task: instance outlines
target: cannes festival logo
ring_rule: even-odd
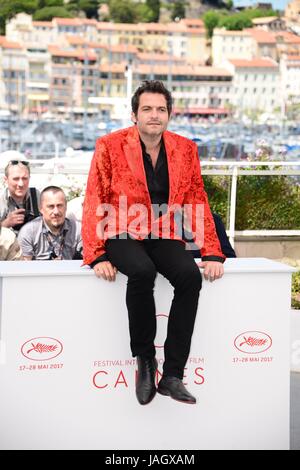
[[[61,342],[55,338],[47,337],[37,337],[32,339],[31,339],[24,343],[21,349],[22,355],[31,360],[38,361],[46,361],[54,358],[61,354],[63,350],[63,346]]]
[[[259,331],[248,331],[239,335],[235,338],[234,343],[235,347],[240,351],[244,353],[251,354],[256,354],[261,353],[269,349],[272,345],[272,338],[267,334],[263,332]]]

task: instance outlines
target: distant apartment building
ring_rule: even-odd
[[[250,60],[256,57],[269,57],[276,61],[278,55],[276,38],[273,33],[257,28],[250,28],[239,31],[226,30],[225,28],[215,28],[212,40],[212,61],[215,66],[221,66],[226,60],[233,59],[243,59]]]
[[[282,54],[300,54],[300,37],[292,32],[286,31],[267,31],[261,28],[248,28],[241,31],[231,31],[224,28],[215,28],[212,40],[212,58],[214,66],[222,66],[225,60],[238,59],[245,59],[250,60],[256,58],[262,58],[267,57],[278,62]]]
[[[275,33],[276,43],[277,41],[278,61],[283,54],[299,55],[300,53],[300,36],[297,35],[288,31],[283,31]]]
[[[252,48],[253,54],[252,58],[258,57],[262,58],[267,57],[273,60],[278,61],[278,53],[276,37],[272,32],[259,28],[246,29],[252,38],[253,42]]]
[[[286,30],[286,23],[284,19],[279,17],[274,16],[274,17],[268,16],[270,17],[261,17],[252,19],[252,22],[254,26],[265,30],[268,31],[272,31],[274,32],[279,31]]]
[[[174,112],[179,115],[206,116],[214,115],[225,116],[233,106],[242,112],[249,109],[271,111],[277,108],[282,100],[296,90],[294,94],[298,94],[298,85],[292,89],[292,78],[299,80],[300,37],[288,31],[271,31],[261,26],[240,31],[228,31],[222,28],[215,29],[212,41],[213,66],[205,66],[208,57],[203,22],[198,19],[187,19],[172,23],[119,24],[92,20],[55,18],[50,22],[33,22],[30,15],[20,14],[7,23],[7,37],[0,37],[0,106],[16,113],[25,113],[50,111],[54,114],[63,116],[90,114],[116,114],[117,102],[128,103],[127,67],[132,73],[132,86],[133,90],[143,79],[160,79],[171,89],[174,99]]]
[[[48,48],[51,59],[51,72],[49,107],[50,111],[54,114],[60,114],[83,113],[88,106],[89,98],[99,93],[99,67],[97,64],[97,55],[93,50],[84,48],[69,50],[55,46],[49,46]]]
[[[46,48],[49,44],[58,42],[57,41],[66,34],[73,34],[84,37],[90,41],[96,41],[98,37],[96,20],[74,18],[53,18],[52,21],[33,21],[31,16],[25,13],[19,13],[9,21],[6,24],[6,38],[16,41],[21,42],[29,48],[38,44],[42,47]]]
[[[6,22],[6,36],[8,40],[15,41],[20,43],[29,48],[38,46],[46,50],[48,44],[57,42],[57,31],[54,26],[54,22],[42,21],[44,22],[35,21],[37,22],[32,21],[32,17],[30,15],[23,13],[19,13],[9,21]]]
[[[95,19],[73,18],[53,18],[52,21],[53,26],[57,32],[57,36],[59,37],[63,36],[67,34],[78,35],[83,37],[89,41],[98,41],[97,23],[98,23]]]
[[[148,23],[130,24],[98,22],[98,40],[107,45],[115,45],[119,44],[135,46],[140,52],[153,52],[168,53],[177,57],[186,58],[197,60],[207,56],[206,48],[205,29],[202,21],[200,20],[193,22],[186,20],[181,20],[180,22],[164,24],[156,23]]]
[[[31,46],[35,44],[46,47],[50,44],[57,44],[66,34],[80,36],[89,41],[99,42],[109,46],[120,45],[133,45],[143,52],[158,52],[169,53],[178,57],[188,57],[192,60],[198,60],[207,56],[206,48],[205,27],[201,19],[189,20],[183,20],[166,24],[152,23],[126,24],[119,23],[99,22],[95,20],[76,18],[53,18],[51,22],[32,21],[32,16],[20,13],[6,23],[6,37],[14,41],[20,42],[26,46]]]
[[[246,59],[250,60],[254,54],[254,45],[253,38],[249,31],[231,31],[224,28],[215,28],[214,33],[212,39],[212,47],[211,51],[212,57],[212,62],[214,66],[220,66],[228,59]]]
[[[283,55],[280,64],[282,84],[284,97],[286,104],[287,105],[295,103],[300,104],[300,54],[298,55]]]
[[[2,96],[1,100],[3,108],[15,113],[21,114],[25,111],[27,97],[26,86],[29,71],[28,68],[27,52],[19,43],[7,40],[5,36],[0,36],[0,88]]]
[[[280,106],[283,98],[280,77],[280,71],[279,66],[274,60],[258,58],[249,60],[241,59],[229,59],[227,63],[227,69],[233,74],[233,83],[232,104],[238,112],[242,113],[248,111],[252,111],[271,112]]]
[[[168,86],[172,93],[174,103],[173,112],[176,115],[185,115],[202,117],[215,116],[227,116],[229,113],[229,109],[232,96],[232,75],[228,70],[212,67],[184,65],[173,65],[171,70],[168,64],[139,64],[133,67],[133,88],[137,87],[142,80],[151,78],[163,81]],[[107,65],[101,66],[100,75],[100,85],[101,91],[99,97],[103,101],[100,108],[115,115],[117,111],[116,109],[117,104],[109,103],[109,99],[105,104],[107,79],[109,72],[111,76],[113,96],[125,99],[126,95],[126,79],[125,74],[126,68],[126,64],[114,64],[111,66]]]
[[[28,77],[26,85],[27,101],[27,109],[28,113],[37,112],[41,113],[48,110],[50,97],[49,93],[50,85],[51,69],[50,56],[49,52],[42,49],[35,48],[33,49],[27,49],[28,69]]]

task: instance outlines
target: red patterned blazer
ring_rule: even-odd
[[[105,253],[105,241],[116,234],[127,232],[134,238],[140,240],[146,237],[150,232],[162,237],[181,240],[182,233],[178,228],[174,214],[180,212],[184,206],[185,218],[193,232],[197,244],[201,250],[202,259],[213,257],[225,258],[221,250],[214,223],[209,206],[201,175],[197,147],[195,143],[183,137],[168,131],[163,132],[163,137],[167,158],[169,177],[169,197],[168,206],[170,210],[164,215],[158,219],[154,220],[144,167],[142,152],[138,130],[136,126],[131,127],[109,134],[97,140],[95,152],[91,164],[83,209],[82,229],[84,264],[89,264]]]

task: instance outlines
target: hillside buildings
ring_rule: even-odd
[[[118,117],[128,115],[128,95],[142,80],[155,78],[164,81],[174,94],[174,114],[198,117],[225,117],[234,112],[240,114],[248,111],[271,112],[282,108],[283,104],[300,99],[300,38],[294,28],[300,23],[298,6],[299,1],[293,1],[284,18],[261,18],[253,21],[253,27],[240,31],[228,31],[222,28],[216,28],[209,48],[203,22],[199,19],[187,19],[171,23],[117,24],[77,18],[73,19],[55,18],[50,22],[33,21],[30,15],[20,14],[7,23],[6,36],[0,36],[0,108],[14,114],[23,115],[50,113],[54,116],[80,118],[84,115],[110,117]]]

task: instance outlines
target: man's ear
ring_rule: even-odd
[[[3,179],[4,184],[7,185],[8,180],[7,176],[4,176]]]
[[[135,113],[132,112],[131,115],[131,120],[135,125],[137,123],[137,119],[136,118]]]

